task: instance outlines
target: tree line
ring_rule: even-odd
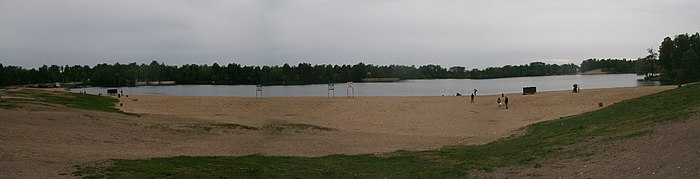
[[[478,69],[466,70],[460,67],[449,69],[436,65],[431,64],[422,66],[386,65],[382,66],[360,63],[353,65],[313,65],[306,63],[301,63],[295,66],[287,64],[280,66],[244,66],[234,63],[223,65],[216,63],[209,65],[188,64],[180,66],[167,65],[161,62],[153,61],[149,64],[139,64],[135,63],[123,64],[99,64],[93,67],[76,65],[72,66],[45,65],[35,69],[26,69],[16,66],[4,66],[0,63],[0,86],[57,83],[72,83],[96,86],[134,86],[136,82],[155,81],[174,81],[178,84],[222,84],[226,85],[245,84],[289,85],[333,83],[342,83],[350,81],[360,82],[364,78],[432,79],[478,79],[512,77],[574,74],[578,73],[578,66],[573,64],[558,65],[539,62],[516,66],[508,65],[501,67],[490,67],[482,70]]]
[[[636,73],[636,62],[638,62],[634,60],[620,59],[598,59],[595,58],[591,59],[587,59],[582,62],[580,68],[582,72],[593,70],[600,69],[604,72],[616,74],[625,73]]]
[[[530,64],[513,66],[512,65],[508,65],[501,67],[491,67],[481,70],[477,69],[473,69],[465,73],[469,74],[466,76],[471,79],[482,79],[499,78],[514,77],[537,76],[562,75],[578,74],[579,70],[579,66],[572,63],[570,64],[556,65],[558,64],[546,64],[542,62],[531,62]]]

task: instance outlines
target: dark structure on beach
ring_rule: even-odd
[[[532,86],[528,87],[523,87],[523,95],[534,94],[536,93],[536,87]]]

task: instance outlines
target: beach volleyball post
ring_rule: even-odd
[[[347,98],[352,98],[350,97],[354,98],[355,94],[354,96],[354,86],[353,82],[347,82],[347,86],[346,90]],[[352,96],[350,95],[350,91],[352,91]]]
[[[334,98],[335,94],[335,88],[334,90],[335,83],[329,83],[328,86],[328,98],[331,98],[331,91],[332,93],[332,98]]]
[[[256,99],[264,97],[263,96],[262,84],[257,84],[256,87]]]

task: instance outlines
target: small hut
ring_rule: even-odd
[[[534,94],[536,93],[536,87],[534,86],[525,86],[527,87],[523,87],[523,95]]]
[[[116,95],[118,93],[117,89],[107,89],[107,94],[112,95]]]

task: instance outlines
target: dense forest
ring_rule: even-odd
[[[636,61],[632,60],[622,59],[597,59],[588,59],[583,61],[580,68],[582,72],[593,70],[600,69],[605,72],[616,74],[623,73],[636,73]]]
[[[437,65],[412,66],[396,65],[382,66],[360,63],[353,65],[312,65],[304,62],[292,67],[286,63],[282,66],[243,66],[233,63],[223,66],[216,63],[209,65],[202,65],[190,64],[179,66],[172,66],[154,61],[149,64],[138,64],[134,63],[126,64],[99,64],[93,67],[76,65],[72,66],[45,65],[37,69],[26,69],[15,66],[0,66],[0,86],[12,85],[43,84],[60,82],[65,83],[85,84],[96,86],[131,86],[140,81],[174,81],[178,84],[254,84],[277,85],[312,84],[317,84],[334,82],[339,83],[351,81],[360,81],[364,78],[389,78],[410,79],[444,79],[448,78],[459,79],[469,78],[478,79],[529,76],[536,76],[574,74],[578,73],[578,66],[573,64],[558,65],[539,62],[533,62],[527,65],[495,67],[483,69],[466,70],[462,67],[456,67],[447,69]]]

